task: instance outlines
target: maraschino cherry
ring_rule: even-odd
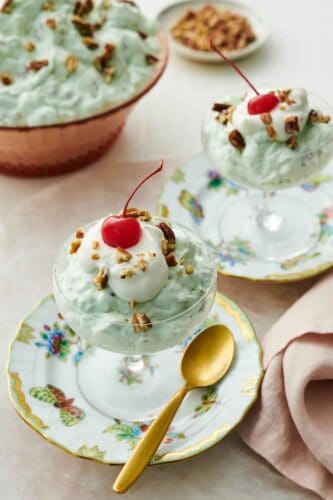
[[[257,95],[251,99],[248,103],[248,114],[253,115],[271,112],[278,104],[279,100],[276,95],[272,92],[265,94],[261,95],[250,81],[238,67],[237,65],[226,56],[224,54],[214,43],[213,39],[209,38],[211,49],[217,53],[221,57],[242,77]]]
[[[119,247],[123,249],[129,248],[135,245],[140,241],[141,233],[141,227],[138,219],[126,215],[128,205],[140,187],[149,179],[163,169],[164,163],[162,159],[158,168],[144,178],[134,189],[131,193],[127,201],[121,214],[119,215],[111,215],[104,220],[101,230],[102,238],[105,244],[114,248]]]

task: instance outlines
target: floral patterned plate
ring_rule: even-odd
[[[111,418],[97,411],[83,398],[77,383],[77,367],[85,353],[77,336],[65,323],[53,299],[50,295],[31,314],[24,319],[11,345],[7,369],[9,396],[16,410],[25,422],[49,442],[74,455],[109,464],[123,464],[128,458],[129,454],[149,425],[150,421],[122,421],[116,418]],[[232,331],[236,345],[236,355],[232,367],[222,382],[205,390],[195,390],[188,396],[152,462],[163,463],[181,460],[200,453],[219,441],[240,422],[256,399],[262,375],[261,349],[249,320],[237,306],[223,295],[217,293],[215,302],[207,323],[223,323]],[[173,359],[169,363],[170,370],[177,370],[183,350],[199,329],[184,344],[166,352]],[[126,384],[132,384],[140,389],[140,380],[121,370],[119,374],[119,382]],[[158,370],[158,354],[146,359],[147,366]]]
[[[213,168],[204,154],[199,154],[184,165],[176,169],[165,185],[159,201],[159,210],[161,214],[193,230],[209,243],[217,259],[220,273],[226,275],[258,281],[279,281],[284,282],[301,280],[319,273],[333,266],[333,165],[304,185],[290,190],[295,196],[308,204],[312,209],[319,219],[321,231],[317,245],[308,252],[300,256],[281,262],[271,262],[257,259],[248,242],[236,237],[231,241],[219,243],[216,214],[230,199],[239,198],[246,196],[246,191],[237,185],[226,180]]]

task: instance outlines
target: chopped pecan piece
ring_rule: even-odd
[[[291,134],[299,132],[300,129],[299,128],[298,117],[296,116],[287,116],[285,120],[285,130],[287,134]]]
[[[222,103],[214,103],[213,106],[212,110],[221,113],[223,111],[228,110],[231,106],[230,104]]]
[[[14,80],[13,81],[13,77],[10,74],[6,73],[0,73],[0,79],[3,85],[7,86],[12,84]]]
[[[95,252],[91,254],[91,259],[94,260],[98,260],[100,259],[100,255],[96,252]]]
[[[99,43],[91,37],[82,37],[82,41],[87,48],[91,50],[94,50],[98,48],[99,47]]]
[[[186,274],[191,275],[189,274],[193,274],[194,270],[193,266],[191,265],[187,265],[185,269]]]
[[[42,10],[49,11],[53,11],[54,9],[54,2],[50,0],[49,1],[45,1],[42,5]]]
[[[146,62],[151,65],[157,63],[159,59],[155,55],[151,54],[146,54],[145,57]]]
[[[143,332],[147,331],[152,328],[152,324],[151,321],[147,315],[143,313],[141,313],[137,312],[133,314],[132,321],[133,328],[135,332]]]
[[[277,135],[276,131],[272,125],[266,125],[266,129],[268,134],[272,139],[276,139]]]
[[[260,116],[261,121],[266,125],[270,125],[272,122],[272,118],[270,113],[262,113]]]
[[[243,149],[245,146],[245,141],[243,137],[239,131],[235,129],[229,133],[228,139],[232,146],[237,149]]]
[[[74,241],[70,244],[69,253],[72,254],[76,253],[79,248],[81,244],[81,241],[77,240]]]
[[[139,218],[144,221],[148,221],[151,220],[151,216],[148,210],[146,209],[140,210],[136,208],[132,207],[128,207],[126,211],[126,216],[129,217]]]
[[[93,27],[90,23],[86,21],[81,17],[76,15],[72,15],[71,21],[72,23],[80,34],[81,36],[86,37],[93,37],[94,33]]]
[[[282,105],[279,105],[280,110],[284,110],[283,111],[287,109],[287,106],[284,104],[280,104]]]
[[[42,68],[47,67],[49,63],[48,60],[34,60],[36,61],[31,61],[27,67],[27,71],[32,71],[37,72],[41,70]]]
[[[57,23],[55,19],[54,18],[50,18],[46,20],[46,24],[48,28],[52,30],[56,30],[57,26]]]
[[[116,69],[112,67],[108,68],[105,68],[103,72],[103,78],[106,83],[110,83],[112,81],[113,77],[116,72]]]
[[[291,99],[290,98],[289,96],[291,92],[291,89],[286,89],[284,90],[279,90],[275,93],[279,100],[287,105],[290,105],[295,103],[295,101]]]
[[[74,7],[74,11],[73,11],[75,15],[82,16],[82,17],[86,15],[91,11],[92,11],[94,7],[93,0],[86,0],[85,2],[77,1],[75,2]]]
[[[168,251],[173,250],[175,249],[176,239],[174,232],[172,229],[168,224],[164,222],[159,222],[158,226],[161,230],[162,231],[166,241],[167,241],[167,247]]]
[[[121,272],[120,277],[121,279],[125,279],[133,277],[134,273],[135,274],[133,269],[123,269]]]
[[[96,57],[95,62],[96,67],[99,71],[103,72],[103,70],[107,67],[108,63],[112,60],[115,50],[115,46],[111,43],[107,43],[106,45],[105,43],[104,51],[100,56]]]
[[[95,240],[92,242],[92,248],[95,250],[99,248],[100,246],[100,245],[99,241]]]
[[[116,250],[116,262],[118,263],[129,262],[132,258],[132,254],[124,249],[117,247]]]
[[[138,30],[137,32],[141,39],[145,40],[148,36],[148,34],[142,31]]]
[[[165,239],[163,239],[161,243],[161,247],[163,255],[165,255],[165,256],[169,253],[168,246],[168,241]]]
[[[166,262],[169,267],[174,267],[178,265],[178,263],[176,259],[175,255],[172,251],[171,253],[168,253],[165,257]]]
[[[5,0],[0,9],[1,14],[2,13],[9,14],[12,12],[13,4],[13,0]]]
[[[82,228],[78,228],[76,231],[76,238],[80,239],[84,238],[84,234],[85,235],[83,230]]]
[[[322,123],[329,123],[331,119],[331,117],[327,115],[320,115],[319,118],[319,122]]]
[[[295,136],[291,136],[287,141],[287,145],[291,150],[292,148],[292,150],[297,148],[298,143],[297,142],[297,137]]]
[[[101,268],[98,273],[94,280],[95,286],[96,284],[97,289],[101,290],[106,288],[108,280],[108,276],[107,271],[103,268]]]
[[[308,120],[312,123],[317,123],[319,120],[319,114],[316,110],[312,109],[311,110],[308,116]]]
[[[138,263],[139,269],[144,272],[146,271],[147,267],[147,261],[145,259],[141,258]]]
[[[24,47],[25,47],[25,50],[29,52],[33,52],[36,48],[35,44],[32,42],[27,42]]]
[[[66,66],[68,74],[71,74],[75,72],[78,66],[78,62],[76,58],[72,55],[68,55],[66,58]]]

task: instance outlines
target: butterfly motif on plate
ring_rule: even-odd
[[[74,398],[67,399],[64,392],[52,384],[48,384],[44,387],[35,387],[31,388],[29,392],[31,396],[45,403],[51,404],[54,407],[59,409],[61,422],[68,427],[75,425],[85,417],[85,412],[78,407],[73,405]]]

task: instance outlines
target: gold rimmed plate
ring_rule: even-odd
[[[333,263],[333,164],[305,184],[289,190],[295,197],[307,205],[318,219],[320,226],[320,234],[316,245],[307,252],[297,257],[283,261],[266,261],[258,257],[248,242],[236,236],[230,241],[224,241],[220,232],[219,217],[230,202],[247,196],[247,192],[238,185],[228,181],[219,174],[204,154],[200,153],[184,164],[178,167],[167,180],[159,199],[159,212],[165,216],[189,228],[205,240],[210,246],[217,260],[219,272],[224,275],[256,281],[277,282],[290,282],[302,280],[316,275],[332,267]]]
[[[100,413],[83,398],[77,383],[76,370],[85,353],[80,340],[67,325],[59,312],[52,296],[48,296],[22,323],[10,347],[7,371],[9,396],[16,410],[25,422],[49,442],[77,457],[87,458],[104,464],[123,464],[128,458],[131,451],[149,425],[150,421],[122,421]],[[158,464],[181,460],[199,454],[225,437],[242,419],[257,397],[262,375],[261,349],[252,326],[247,318],[237,305],[221,294],[217,294],[214,306],[204,326],[217,322],[225,324],[233,333],[237,352],[233,365],[225,379],[221,383],[207,389],[194,391],[187,399],[152,462]],[[182,344],[164,353],[171,371],[178,368],[180,359],[187,344],[200,329]],[[121,369],[117,383],[132,385],[134,390],[140,390],[140,380],[135,380],[132,374]],[[147,369],[159,370],[159,353],[146,358]]]

